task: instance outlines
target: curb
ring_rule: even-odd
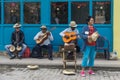
[[[13,67],[18,68],[27,68],[27,65],[31,65],[29,64],[0,64],[1,69],[2,67],[6,68],[4,67],[9,68]],[[98,66],[94,66],[93,69],[96,70],[105,70],[112,71],[116,71],[120,70],[120,67],[112,67]],[[40,69],[41,68],[50,68],[54,69],[58,68],[59,69],[63,69],[63,65],[38,65]],[[74,69],[74,66],[72,65],[67,65],[67,66],[66,70],[67,68],[70,69]],[[77,65],[77,70],[81,70],[81,66]],[[88,69],[87,67],[86,69]]]

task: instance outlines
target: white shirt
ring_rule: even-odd
[[[51,43],[51,41],[55,40],[53,38],[53,36],[51,32],[50,33],[50,34],[46,40],[40,45],[42,46],[43,45],[47,45]],[[40,32],[38,32],[34,38],[34,40],[36,40],[40,37],[39,36],[46,34],[44,32],[43,34],[41,30]]]
[[[60,33],[60,37],[61,35],[62,37],[66,35],[63,33],[68,32],[75,32],[77,34],[75,35],[79,35],[76,37],[80,38],[78,29],[75,28],[75,30],[70,29],[72,28],[68,28],[66,29]]]

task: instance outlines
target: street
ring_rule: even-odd
[[[40,68],[36,70],[29,70],[28,68],[24,68],[8,67],[0,67],[0,80],[120,80],[120,71],[114,70],[95,70],[95,73],[97,74],[93,75],[89,75],[86,70],[86,77],[81,77],[79,73],[81,71],[79,70],[78,69],[75,75],[65,75],[62,73],[62,69],[48,68]]]

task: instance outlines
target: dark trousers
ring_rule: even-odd
[[[43,45],[41,46],[39,45],[40,54],[42,54],[42,48],[44,48],[48,50],[48,58],[52,58],[53,49],[52,44],[48,44],[50,45]]]
[[[80,48],[77,44],[76,46],[76,52],[79,53],[80,52]]]

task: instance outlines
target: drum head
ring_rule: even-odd
[[[14,52],[15,50],[15,46],[11,45],[13,46],[10,46],[9,50],[11,51],[9,52]]]
[[[21,51],[22,49],[22,47],[21,46],[17,46],[16,50],[17,48],[17,51]]]

